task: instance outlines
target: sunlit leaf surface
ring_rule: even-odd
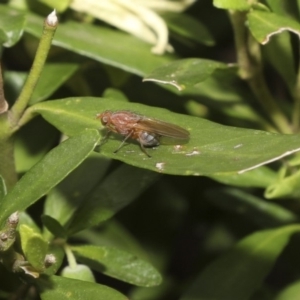
[[[70,21],[65,23],[60,24],[53,40],[53,44],[76,53],[130,72],[142,76],[149,72],[153,69],[166,63],[174,59],[174,56],[168,55],[160,56],[152,54],[149,50],[149,45],[139,40],[134,37],[122,32],[107,28],[90,24],[73,22]],[[41,17],[29,13],[25,30],[38,38],[40,37],[43,21]]]
[[[283,31],[289,31],[294,33],[300,36],[300,24],[291,18],[286,17],[278,15],[274,13],[261,11],[253,11],[248,14],[249,28],[254,37],[261,43],[264,44],[268,42],[272,35],[281,33]]]
[[[4,45],[6,47],[10,47],[17,43],[20,38],[22,35],[24,27],[26,20],[26,16],[24,12],[14,9],[4,5],[0,5],[0,43]]]
[[[300,150],[300,142],[299,135],[291,135],[277,134],[263,131],[224,126],[204,119],[172,113],[164,109],[156,108],[134,103],[130,103],[108,99],[86,97],[88,98],[71,98],[40,103],[31,107],[27,114],[39,113],[47,120],[68,136],[72,136],[87,128],[99,128],[104,137],[106,130],[96,118],[96,114],[108,110],[130,110],[145,116],[176,124],[190,131],[190,139],[188,143],[181,145],[162,145],[152,149],[147,149],[152,158],[147,157],[136,142],[130,141],[120,149],[118,153],[114,153],[124,138],[118,135],[113,135],[97,150],[102,154],[111,158],[117,159],[132,165],[163,173],[187,175],[209,175],[233,172],[243,172],[282,158]]]
[[[88,130],[83,133],[75,136],[62,143],[51,151],[19,180],[14,187],[4,198],[0,205],[0,209],[2,213],[0,217],[0,223],[4,221],[10,214],[16,211],[24,210],[48,192],[53,187],[57,184],[82,162],[93,150],[99,138],[97,131],[93,130]]]

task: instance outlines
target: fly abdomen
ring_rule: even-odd
[[[159,139],[157,135],[152,133],[150,133],[146,131],[142,131],[139,135],[139,139],[140,143],[144,146],[150,146],[148,147],[158,146],[159,144]]]

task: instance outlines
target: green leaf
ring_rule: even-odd
[[[70,300],[68,299],[77,300],[87,299],[92,300],[106,299],[113,300],[127,300],[129,299],[117,291],[113,289],[106,286],[89,282],[56,276],[51,276],[38,279],[37,284],[40,291],[40,295],[42,300]]]
[[[190,131],[190,141],[184,145],[162,145],[154,149],[148,149],[149,154],[153,157],[147,158],[136,143],[130,141],[116,153],[113,152],[118,148],[123,137],[117,136],[109,138],[107,142],[100,147],[99,152],[108,157],[119,160],[132,165],[162,173],[186,175],[214,175],[223,173],[241,173],[280,159],[300,150],[300,142],[299,135],[287,135],[220,125],[204,119],[172,113],[164,109],[147,106],[135,103],[129,103],[122,101],[112,101],[112,99],[86,98],[71,98],[67,99],[40,103],[29,108],[27,118],[30,114],[39,113],[48,121],[68,136],[72,136],[85,128],[101,128],[100,122],[95,119],[96,114],[108,110],[130,110],[146,116],[178,125]]]
[[[103,246],[90,246],[75,246],[71,248],[80,261],[90,266],[91,268],[110,276],[135,285],[148,287],[159,285],[162,279],[159,273],[148,263],[130,254],[111,247]]]
[[[6,47],[11,47],[17,43],[21,37],[22,35],[26,20],[26,16],[24,12],[17,10],[12,8],[7,5],[0,5],[0,27],[1,31],[0,38],[0,43],[4,45]]]
[[[88,193],[92,191],[97,185],[103,177],[111,161],[101,156],[97,153],[94,152],[89,155],[85,161],[73,171],[60,183],[50,191],[46,199],[44,209],[44,213],[56,219],[61,225],[65,225],[70,218],[81,203],[86,200]]]
[[[88,197],[76,211],[68,229],[69,234],[72,234],[76,232],[96,225],[108,219],[121,209],[129,204],[134,200],[160,176],[156,173],[151,172],[142,169],[136,168],[126,165],[121,165],[120,167],[108,175],[100,185],[94,189],[93,193]]]
[[[23,224],[28,226],[29,227],[38,234],[41,234],[41,230],[35,222],[28,213],[24,212],[19,212],[19,224]]]
[[[98,131],[94,130],[86,130],[62,143],[51,151],[19,180],[11,191],[6,196],[0,204],[0,211],[2,212],[0,218],[0,223],[3,223],[10,214],[16,211],[24,210],[45,194],[65,177],[83,161],[93,150],[99,139]]]
[[[215,261],[207,267],[193,284],[187,293],[180,299],[183,300],[209,299],[236,300],[248,299],[261,285],[268,274],[274,265],[278,257],[290,240],[291,235],[299,231],[300,225],[291,225],[276,229],[261,231],[253,234],[245,238],[240,242],[230,251]]]
[[[211,105],[211,102],[216,102],[215,109],[223,103],[228,104],[245,104],[245,100],[248,101],[253,97],[250,90],[245,88],[241,85],[241,81],[238,76],[235,68],[227,68],[225,69],[215,69],[213,73],[209,74],[208,72],[208,77],[204,78],[205,80],[200,82],[192,87],[182,91],[182,93],[188,95],[192,92],[193,95],[197,96],[201,96],[209,98],[209,101],[207,101],[207,105]],[[227,107],[223,105],[221,108],[223,110]]]
[[[41,101],[46,99],[50,96],[62,85],[78,70],[80,64],[70,63],[65,63],[59,62],[61,63],[51,63],[45,64],[38,82],[35,88],[32,96],[30,100],[30,105]]]
[[[61,275],[62,276],[67,278],[71,278],[80,280],[84,281],[95,282],[95,279],[93,274],[91,270],[88,266],[80,264],[77,264],[77,265],[73,267],[67,266],[62,270]]]
[[[203,81],[198,83],[192,87],[188,87],[179,93],[190,98],[192,94],[197,100],[198,105],[203,103],[205,106],[228,116],[231,118],[233,117],[239,120],[248,120],[265,126],[266,121],[255,111],[249,103],[252,103],[254,95],[252,94],[251,90],[244,85],[239,77],[235,68],[231,67],[226,69],[217,69],[208,77]],[[190,109],[187,104],[187,109]]]
[[[179,35],[183,37],[188,38],[195,41],[208,46],[212,46],[216,44],[213,37],[205,26],[196,19],[189,15],[185,14],[171,13],[161,15],[167,23],[169,29]]]
[[[52,275],[56,274],[59,269],[60,269],[64,259],[65,253],[61,245],[58,245],[54,243],[50,243],[48,248],[47,255],[51,255],[55,257],[55,261],[54,264],[53,264],[46,269],[44,270],[43,274],[48,275]]]
[[[174,289],[175,286],[176,288],[176,283],[174,284],[175,280],[169,279],[164,279],[164,281],[158,286],[153,287],[149,288],[140,287],[136,287],[130,290],[129,295],[128,295],[130,300],[138,300],[142,299],[149,300],[163,299],[167,299]]]
[[[228,68],[227,64],[207,59],[202,59],[190,58],[176,61],[160,67],[156,69],[146,76],[143,81],[151,81],[165,84],[169,84],[176,87],[180,91],[185,89],[194,87],[194,86],[210,77],[213,72],[218,69],[226,69]]]
[[[55,7],[55,8],[58,12],[62,12],[66,10],[68,7],[71,0],[40,0],[38,1],[47,5],[52,8]]]
[[[209,176],[209,177],[227,185],[229,185],[241,187],[260,187],[265,188],[275,182],[277,178],[277,173],[273,171],[269,168],[264,166],[261,167],[242,174],[225,174]]]
[[[42,237],[42,236],[28,226],[23,224],[19,226],[19,234],[20,232],[22,250],[24,254],[27,261],[36,269],[40,271],[44,270],[44,261],[47,251],[48,247],[47,243]]]
[[[4,83],[6,87],[5,92],[5,94],[8,100],[12,99],[16,99],[19,95],[25,82],[28,73],[24,72],[18,71],[5,70],[5,73],[3,74],[4,78]]]
[[[54,236],[55,237],[59,237],[63,239],[67,239],[67,235],[64,229],[60,223],[55,219],[50,216],[46,215],[43,215],[41,218],[44,225]]]
[[[294,1],[290,1],[272,0],[266,0],[266,2],[268,5],[272,10],[274,12],[277,14],[283,15],[287,15],[288,10],[289,11],[292,11],[292,9],[295,9],[297,5]]]
[[[281,77],[289,88],[291,92],[293,92],[295,81],[296,83],[296,73],[294,69],[294,64],[293,51],[289,32],[283,32],[279,35],[272,37],[271,41],[262,48],[265,57],[272,65],[281,76]],[[278,59],[279,56],[282,59]]]
[[[89,229],[79,232],[74,235],[74,238],[81,240],[89,244],[97,245],[102,246],[109,246],[120,249],[133,254],[137,256],[142,259],[148,260],[149,256],[139,243],[137,239],[133,236],[126,227],[115,219],[111,219],[110,221],[103,224],[95,229]]]
[[[279,293],[274,299],[275,300],[298,300],[300,292],[300,280],[297,280],[291,284],[287,286],[282,290]]]
[[[0,202],[1,202],[3,198],[4,198],[7,193],[6,186],[3,178],[0,174]]]
[[[121,90],[112,88],[108,88],[104,91],[103,96],[105,98],[116,99],[122,101],[128,101],[128,99],[124,93]]]
[[[142,76],[149,72],[153,69],[174,59],[174,57],[170,55],[159,56],[151,54],[149,45],[125,33],[104,27],[88,24],[68,21],[59,25],[59,30],[57,31],[53,40],[53,44],[60,47],[101,62],[124,70],[134,74]],[[36,37],[40,38],[43,19],[36,15],[29,13],[25,30]]]
[[[268,43],[272,35],[281,33],[283,31],[289,31],[294,33],[300,36],[300,24],[294,20],[290,18],[278,15],[274,13],[253,10],[247,16],[249,24],[249,28],[253,36],[262,44]]]
[[[239,10],[247,10],[252,6],[248,3],[252,1],[242,0],[214,0],[213,3],[214,6],[218,8],[224,9]]]
[[[31,122],[22,127],[16,134],[15,138],[14,151],[15,160],[16,168],[18,173],[25,173],[43,158],[51,149],[56,144],[59,137],[59,132],[50,124],[40,117],[38,117]]]
[[[241,190],[230,188],[210,190],[205,193],[208,197],[210,203],[212,203],[223,210],[242,216],[243,219],[247,219],[251,222],[261,227],[272,227],[294,223],[298,222],[299,220],[295,214],[281,206],[252,195]]]
[[[282,178],[280,178],[268,186],[268,187],[265,192],[264,196],[268,199],[272,199],[281,198],[285,197],[298,199],[300,195],[300,171],[298,170],[297,172],[289,176]]]

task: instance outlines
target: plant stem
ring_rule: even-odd
[[[8,104],[5,99],[3,84],[3,80],[1,64],[0,65],[0,174],[4,181],[7,190],[11,189],[17,181],[17,175],[14,160],[14,154],[13,139],[11,133],[10,118],[11,114],[8,110]]]
[[[66,244],[65,243],[64,248],[66,255],[68,263],[68,265],[72,268],[76,268],[77,264],[75,257],[73,253],[68,244]]]
[[[7,111],[8,109],[8,104],[6,100],[5,99],[3,84],[2,67],[0,63],[0,114],[1,114]]]
[[[18,128],[18,122],[26,108],[31,97],[35,86],[39,78],[49,51],[51,44],[57,25],[57,18],[54,10],[46,19],[44,23],[43,33],[39,45],[32,67],[21,93],[10,111],[7,111],[8,106],[4,96],[3,83],[2,74],[0,77],[0,174],[3,178],[5,182],[7,190],[11,189],[17,181],[17,175],[14,158],[14,151],[13,134]],[[0,69],[0,74],[1,74],[1,67]]]
[[[247,81],[253,93],[254,93],[262,107],[279,130],[283,133],[292,133],[292,130],[289,121],[280,108],[273,97],[266,83],[263,73],[261,58],[260,48],[257,42],[249,34],[248,30],[245,25],[246,19],[246,12],[232,11],[229,13],[234,32],[237,55],[237,59],[239,67],[239,75],[243,80]]]
[[[55,22],[51,22],[51,13],[45,21],[43,31],[41,38],[33,64],[24,86],[18,98],[13,106],[11,110],[13,115],[12,115],[14,123],[16,124],[22,115],[27,106],[36,85],[40,76],[51,46],[51,43],[57,27],[57,18]]]
[[[298,69],[295,86],[294,89],[294,101],[295,101],[293,110],[292,121],[294,132],[298,132],[300,123],[300,61],[299,59],[298,65]],[[299,51],[298,55],[300,55],[300,48]],[[300,44],[297,46],[300,47]]]
[[[0,174],[4,180],[6,187],[8,191],[12,188],[17,181],[17,175],[15,166],[14,155],[14,147],[13,138],[10,131],[11,130],[9,122],[9,118],[10,112],[8,111],[0,116]]]

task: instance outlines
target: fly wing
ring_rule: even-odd
[[[149,132],[150,133],[154,133],[160,136],[169,137],[175,139],[181,139],[185,140],[189,139],[189,132],[185,129],[176,125],[158,120],[144,117],[134,126],[137,129]]]

